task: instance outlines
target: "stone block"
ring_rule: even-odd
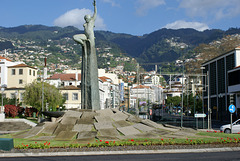
[[[94,118],[97,114],[94,112],[83,112],[83,113],[80,119],[77,120],[76,124],[93,124],[95,120]]]
[[[97,130],[104,129],[110,129],[114,128],[112,124],[112,122],[101,122],[99,123],[94,123],[94,125]]]
[[[76,124],[75,126],[74,124],[73,131],[81,132],[84,131],[92,131],[93,125],[91,124]]]
[[[44,133],[52,135],[56,129],[58,125],[58,123],[56,122],[51,122],[46,124],[45,123],[44,128],[41,132],[42,133]]]
[[[71,131],[61,131],[55,138],[55,140],[67,140],[65,141],[69,140],[72,140],[77,134],[77,132]]]
[[[88,118],[92,118],[93,120],[94,116],[99,115],[95,112],[91,112],[87,111],[85,112],[83,112],[81,118],[85,118],[83,119]]]
[[[101,136],[108,136],[115,137],[120,135],[118,131],[114,128],[111,128],[107,129],[101,129],[97,131],[99,132]]]
[[[62,122],[61,120],[61,124],[67,125],[71,125],[69,124],[74,125],[75,125],[77,120],[75,117],[65,117],[67,116],[63,117]]]
[[[97,112],[100,116],[104,117],[109,116],[110,118],[112,114],[113,115],[114,114],[112,110],[108,108],[107,109],[101,110],[96,111],[96,114]]]
[[[34,127],[27,132],[28,133],[23,134],[23,136],[21,137],[25,138],[29,138],[39,134],[40,133],[41,133],[44,128],[43,126],[38,126]]]
[[[129,126],[131,126],[129,122],[122,120],[118,121],[117,121],[112,124],[117,128]]]
[[[125,121],[128,117],[129,116],[121,112],[118,112],[113,115],[111,115],[111,118],[116,121],[121,121],[121,120]]]
[[[74,111],[70,110],[66,112],[65,113],[63,117],[71,117],[80,118],[82,114],[82,112]]]
[[[95,118],[98,123],[103,122],[113,122],[112,118],[108,116],[95,116]]]
[[[74,126],[75,125],[64,125],[60,123],[59,123],[56,129],[53,134],[53,135],[57,135],[62,131],[72,131],[72,130]]]
[[[84,132],[79,132],[77,136],[77,139],[92,139],[96,138],[97,132],[95,131],[90,131],[86,132],[88,131],[82,131]]]
[[[87,118],[83,119],[81,118],[77,120],[76,123],[77,124],[93,124],[95,121],[95,119],[91,118]]]
[[[127,115],[129,116],[126,120],[130,122],[139,123],[143,120],[142,119],[136,116],[132,115]]]
[[[163,125],[159,124],[148,119],[145,119],[140,122],[146,125],[149,126],[156,128],[163,128]]]
[[[126,136],[129,135],[134,135],[142,133],[141,132],[132,126],[129,126],[125,127],[117,128],[118,131],[122,133],[122,134]]]
[[[53,140],[55,136],[41,136],[37,138],[32,139],[34,140],[32,141],[46,141]]]
[[[131,126],[133,126],[133,127],[143,132],[149,132],[154,130],[154,128],[148,126],[140,123],[138,123]]]
[[[41,131],[45,128],[42,126],[38,126],[34,127],[28,131],[23,131],[19,133],[17,133],[13,135],[15,139],[16,138],[29,138],[39,134],[40,132],[41,134]]]

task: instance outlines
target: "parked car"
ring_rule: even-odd
[[[239,119],[233,123],[232,124],[232,133],[240,133],[240,119]],[[220,131],[226,133],[231,133],[231,128],[230,124],[226,124],[228,125],[224,125],[220,127]]]

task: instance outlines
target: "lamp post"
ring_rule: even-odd
[[[2,107],[0,113],[4,113],[3,99],[3,94],[6,87],[6,84],[5,84],[1,86],[2,96],[1,95],[2,99]]]
[[[195,101],[199,99],[200,98],[196,95],[194,98],[194,116],[195,114],[196,109],[195,111],[196,108],[195,105],[196,107],[195,102]]]
[[[15,91],[15,106],[17,106],[17,99],[18,91]]]
[[[183,109],[184,111],[183,106],[183,100],[184,98],[183,93],[184,95],[183,90],[183,86],[184,72],[184,58],[182,61],[182,101],[181,114],[181,129],[183,126]],[[182,54],[182,58],[183,56],[183,52],[184,46],[181,46]]]

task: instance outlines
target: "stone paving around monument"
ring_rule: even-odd
[[[80,141],[92,141],[96,139],[115,140],[127,139],[134,138],[159,138],[164,135],[168,135],[171,133],[176,132],[179,130],[164,127],[160,124],[158,124],[150,120],[140,118],[125,112],[119,111],[116,109],[104,109],[106,110],[92,111],[87,110],[75,111],[68,110],[61,118],[53,119],[56,122],[44,122],[44,125],[39,125],[23,133],[13,136],[19,138],[27,138],[31,139],[32,137],[36,140],[45,140],[43,139],[52,140],[60,140],[65,141],[69,140],[76,139]]]

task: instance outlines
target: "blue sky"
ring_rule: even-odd
[[[170,28],[174,29],[185,28],[193,28],[200,31],[207,29],[219,29],[226,30],[231,27],[240,27],[240,0],[97,0],[98,16],[95,25],[95,30],[105,30],[117,33],[125,33],[135,35],[140,35],[147,34],[162,28]],[[84,15],[93,13],[93,9],[92,0],[0,0],[0,26],[7,27],[13,27],[21,25],[31,25],[40,24],[50,26],[58,26],[62,27],[69,26],[74,26],[83,29],[82,26],[84,22]]]

